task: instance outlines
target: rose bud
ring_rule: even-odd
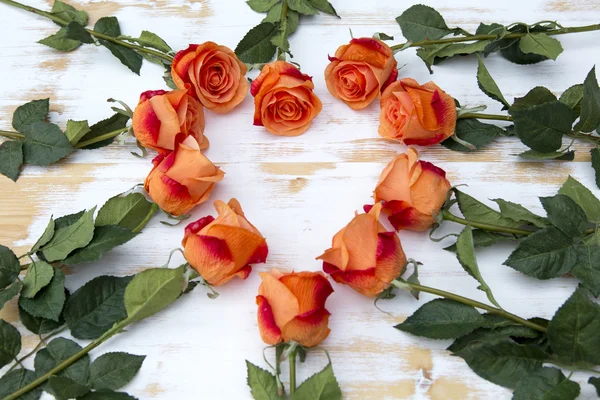
[[[178,52],[173,59],[171,72],[174,83],[180,89],[187,90],[191,89],[194,96],[208,109],[217,113],[227,113],[241,103],[247,94],[248,88],[248,83],[245,76],[248,68],[237,57],[233,51],[227,47],[211,42],[206,42],[200,45],[192,44],[186,49]]]
[[[173,150],[175,146],[175,139],[180,133],[194,137],[202,150],[208,148],[209,144],[203,133],[205,127],[204,112],[201,104],[183,90],[175,90],[168,92],[161,90],[147,91],[141,94],[139,102],[134,112],[132,121],[134,133],[137,139],[143,146],[161,152],[167,152]]]
[[[251,263],[265,263],[268,252],[266,240],[261,234],[245,217],[239,202],[235,199],[231,199],[227,204],[219,200],[213,202],[218,214],[216,219],[211,216],[206,216],[186,226],[182,245],[184,249],[184,256],[193,268],[210,284],[214,286],[222,285],[237,276],[245,280],[252,271]]]
[[[383,211],[389,215],[389,220],[396,230],[406,229],[416,231],[423,231],[429,229],[434,223],[434,215],[438,213],[446,200],[448,191],[452,188],[446,177],[445,171],[426,161],[417,161],[418,153],[415,149],[409,148],[406,154],[397,155],[384,169],[374,192],[374,199],[376,203],[383,202]]]
[[[296,136],[305,132],[309,127],[312,120],[322,111],[322,104],[318,97],[313,93],[314,85],[310,76],[304,74],[294,65],[284,61],[275,61],[264,66],[259,75],[251,84],[251,93],[254,98],[255,109],[254,118],[254,125],[263,126],[272,134],[284,136]]]
[[[457,117],[456,106],[453,98],[442,90],[433,81],[420,86],[414,79],[406,78],[395,82],[388,86],[383,93],[380,102],[381,109],[380,114],[380,123],[378,131],[382,137],[401,140],[408,145],[418,145],[425,146],[440,143],[452,135],[455,130]]]
[[[343,101],[353,109],[358,110],[366,107],[377,98],[386,86],[397,79],[398,74],[396,61],[391,48],[381,41],[373,38],[358,38],[351,40],[349,44],[340,46],[337,50],[334,57],[329,57],[330,62],[325,71],[325,78],[328,90],[335,97]]]
[[[223,179],[224,173],[218,167],[214,166],[210,160],[201,153],[199,145],[191,135],[176,146],[175,150],[167,155],[160,154],[153,161],[154,167],[147,177],[144,186],[150,196],[164,211],[176,216],[186,214],[195,206],[207,200],[215,183]]]
[[[262,339],[266,344],[275,345],[284,342],[295,341],[306,347],[314,347],[321,343],[329,334],[328,322],[330,313],[325,309],[325,303],[329,295],[333,292],[333,288],[325,276],[319,272],[301,272],[284,273],[274,268],[271,272],[264,272],[259,274],[262,280],[256,299],[258,307],[258,325]]]
[[[383,226],[378,221],[382,205],[378,203],[373,206],[368,213],[357,214],[351,222],[333,237],[332,247],[316,258],[323,261],[323,270],[330,275],[336,282],[348,285],[361,294],[370,297],[375,297],[390,286],[390,282],[401,274],[406,263],[406,258],[399,239],[395,232],[386,232]]]

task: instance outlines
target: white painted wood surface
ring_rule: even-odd
[[[332,237],[367,201],[383,167],[403,146],[381,140],[377,134],[378,104],[356,113],[328,94],[323,77],[328,55],[349,39],[349,27],[357,38],[382,31],[402,39],[394,18],[412,3],[389,0],[332,0],[342,19],[323,16],[303,19],[291,42],[292,52],[305,73],[313,75],[317,93],[325,107],[306,134],[294,138],[276,137],[252,125],[253,104],[250,96],[233,112],[224,116],[208,112],[206,133],[212,145],[206,154],[228,174],[213,193],[211,200],[238,197],[248,216],[267,238],[270,252],[267,264],[254,269],[320,270],[320,263],[313,259],[329,246]],[[255,296],[260,279],[255,272],[245,281],[235,280],[220,289],[221,297],[210,301],[201,287],[159,314],[132,327],[93,352],[92,357],[108,351],[122,350],[148,356],[138,376],[123,389],[141,399],[249,399],[244,359],[266,367],[262,359],[263,346],[257,330]],[[463,362],[444,351],[449,342],[425,340],[400,333],[392,327],[432,297],[424,294],[419,303],[406,294],[381,304],[392,316],[376,311],[371,301],[338,284],[328,302],[332,333],[322,346],[329,350],[345,399],[509,399],[510,391],[480,379]],[[145,62],[140,77],[133,75],[105,49],[87,45],[70,54],[62,54],[35,42],[57,30],[54,23],[0,3],[0,129],[9,129],[11,114],[18,105],[35,98],[51,97],[51,120],[62,125],[70,118],[96,121],[111,115],[106,99],[113,96],[134,106],[142,90],[164,88],[160,68]],[[96,205],[142,181],[150,168],[150,158],[139,160],[128,153],[136,147],[114,145],[100,150],[80,151],[50,169],[27,167],[17,185],[0,176],[0,242],[21,253],[37,239],[49,218]],[[467,192],[481,199],[501,197],[542,210],[535,196],[553,194],[570,173],[592,189],[594,185],[587,147],[578,144],[575,162],[524,163],[512,155],[524,149],[516,140],[506,139],[475,154],[453,153],[440,146],[421,149],[423,158],[445,169],[453,184],[468,184]],[[133,0],[101,1],[71,0],[72,4],[88,11],[93,22],[105,14],[119,17],[124,34],[135,35],[145,28],[156,32],[177,49],[209,39],[234,48],[241,37],[262,18],[239,0]],[[565,51],[556,62],[548,61],[532,66],[517,66],[493,54],[486,64],[508,100],[522,95],[536,85],[546,86],[558,94],[574,83],[581,83],[594,62],[600,61],[598,32],[560,36]],[[427,3],[441,11],[449,24],[474,30],[480,21],[505,23],[556,20],[566,26],[596,23],[600,20],[600,3],[596,0],[549,1],[541,0],[492,2],[431,0]],[[576,286],[575,280],[563,278],[546,281],[532,280],[502,265],[512,247],[499,245],[479,251],[481,270],[503,307],[520,315],[550,317]],[[160,224],[157,216],[139,237],[106,255],[101,261],[68,269],[67,286],[72,290],[100,274],[128,274],[165,263],[169,250],[180,246],[184,226],[170,228]],[[486,301],[452,255],[422,234],[402,232],[400,236],[406,254],[425,263],[420,273],[422,283]],[[412,49],[397,55],[401,77],[412,77],[423,83],[431,79],[466,105],[488,104],[492,113],[500,107],[478,90],[475,78],[476,62],[472,57],[442,63],[431,77]],[[324,353],[314,350],[299,368],[299,381],[326,365]],[[15,302],[7,305],[0,315],[20,327]],[[592,387],[578,374],[574,376],[583,389],[581,398],[593,398]],[[210,201],[194,210],[194,219],[214,212]],[[36,335],[24,334],[23,354],[37,343]],[[50,8],[51,0],[27,0],[31,6]]]

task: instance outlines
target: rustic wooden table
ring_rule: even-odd
[[[292,53],[304,72],[314,76],[315,92],[323,100],[323,111],[306,134],[295,138],[276,137],[252,125],[253,103],[249,95],[235,112],[223,116],[207,112],[208,157],[225,170],[226,177],[216,188],[211,199],[239,198],[250,220],[267,236],[270,252],[267,264],[255,267],[256,272],[276,267],[286,270],[320,270],[320,262],[313,259],[329,246],[331,238],[368,200],[383,166],[404,147],[378,138],[378,103],[356,113],[327,93],[323,76],[328,54],[350,39],[349,27],[355,36],[371,36],[376,30],[402,37],[394,18],[411,4],[390,0],[333,0],[342,19],[321,16],[305,19],[291,41]],[[148,355],[141,371],[125,390],[141,399],[249,399],[244,359],[266,367],[261,355],[264,347],[257,330],[255,296],[260,279],[255,272],[245,281],[235,280],[221,289],[218,300],[210,300],[200,288],[161,313],[137,325],[103,345],[102,351],[122,350]],[[419,303],[406,294],[381,304],[390,316],[376,310],[371,301],[340,285],[334,285],[335,292],[328,301],[332,333],[323,345],[331,354],[335,371],[346,399],[510,399],[510,391],[480,379],[460,360],[444,350],[448,342],[419,339],[392,328],[432,296],[423,295]],[[56,30],[52,22],[0,4],[0,129],[8,129],[13,109],[28,100],[50,97],[52,121],[62,124],[68,119],[102,120],[111,114],[106,98],[114,97],[135,106],[140,92],[164,87],[159,67],[144,62],[140,78],[129,72],[103,48],[85,46],[68,55],[35,43]],[[141,182],[150,168],[150,158],[138,159],[129,154],[136,146],[116,144],[100,150],[80,151],[50,168],[27,167],[17,184],[0,176],[0,242],[21,254],[41,234],[51,213],[56,216],[93,206]],[[467,192],[481,199],[500,197],[542,210],[536,196],[553,194],[570,173],[590,188],[595,188],[587,147],[577,144],[575,162],[525,162],[512,156],[525,148],[514,139],[506,139],[473,154],[453,153],[440,146],[422,149],[422,157],[446,170],[452,184],[468,184]],[[70,0],[72,4],[89,12],[92,22],[105,15],[118,16],[125,34],[137,35],[142,29],[154,30],[176,49],[207,40],[234,47],[243,35],[262,18],[239,0],[127,0],[105,1]],[[600,21],[600,3],[596,0],[513,0],[495,3],[474,0],[430,1],[450,24],[474,29],[480,21],[505,23],[556,20],[565,25],[586,25]],[[509,100],[540,84],[557,92],[582,81],[594,63],[600,60],[597,32],[561,36],[565,51],[556,62],[548,61],[532,66],[517,66],[495,55],[487,58],[486,65]],[[536,281],[502,265],[512,247],[499,245],[479,251],[482,273],[505,308],[526,317],[536,315],[548,317],[573,291],[577,281],[565,278]],[[180,245],[184,227],[165,227],[156,216],[141,236],[107,254],[101,261],[67,270],[67,287],[74,289],[100,274],[126,275],[165,263],[170,250]],[[452,255],[422,234],[402,232],[400,236],[407,255],[424,263],[420,274],[422,283],[458,292],[476,299],[485,299]],[[397,55],[401,77],[412,77],[423,83],[431,79],[466,105],[488,104],[493,113],[499,106],[479,91],[475,78],[476,62],[472,57],[452,60],[436,68],[432,76],[411,49]],[[299,368],[300,381],[326,364],[324,353],[315,350]],[[21,328],[15,302],[8,303],[0,316]],[[582,385],[582,398],[592,398],[594,389],[575,373],[574,379]],[[214,212],[210,201],[194,209],[194,219]],[[31,349],[39,338],[25,334],[23,353]],[[31,6],[50,8],[51,0],[27,0]]]

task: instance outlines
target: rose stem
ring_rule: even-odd
[[[45,344],[47,340],[57,335],[67,329],[64,327],[53,332],[42,338],[41,334],[40,336],[40,340],[38,344],[28,353],[19,359],[17,361],[7,372],[9,372],[14,369],[17,365],[21,364],[24,360],[28,358],[32,355],[38,350]]]
[[[465,113],[458,116],[458,119],[483,119],[488,120],[509,121],[513,121],[513,117],[509,115],[492,114],[480,113]]]
[[[292,352],[289,355],[289,367],[290,389],[290,395],[293,395],[296,389],[296,353],[297,351],[295,347]]]
[[[109,132],[104,134],[85,141],[79,143],[74,147],[78,148],[82,148],[108,139],[113,138],[126,131],[130,128],[125,126],[125,128],[121,128],[117,130]],[[0,130],[0,136],[16,139],[20,139],[22,140],[26,137],[24,135],[16,132],[13,132]],[[5,0],[0,0],[1,1]]]
[[[284,0],[282,4],[281,15],[280,13],[281,28],[282,32],[286,33],[287,25],[287,15],[288,7],[287,0]],[[278,46],[277,51],[277,60],[286,61],[286,55],[285,51],[282,51]]]
[[[498,308],[452,293],[437,289],[406,281],[399,278],[391,282],[392,285],[402,289],[413,289],[436,295],[467,305],[488,311],[491,314],[500,316],[529,328],[545,333],[547,330],[546,328],[533,322],[524,319],[518,316]]]
[[[501,226],[473,221],[470,221],[452,214],[449,210],[443,210],[442,215],[443,219],[449,221],[457,223],[464,225],[469,225],[474,228],[481,229],[490,232],[496,232],[519,235],[527,236],[535,232],[526,230]]]
[[[135,50],[139,52],[154,56],[166,61],[170,64],[174,58],[161,52],[146,48],[145,47],[129,43],[120,39],[103,34],[87,28],[84,28],[89,34],[99,39],[105,40],[127,48]],[[66,21],[49,12],[44,11],[33,7],[22,4],[12,0],[0,0],[1,3],[4,3],[30,12],[47,18],[62,26],[68,25],[70,21]]]
[[[91,342],[85,347],[62,362],[43,375],[2,399],[5,400],[15,400],[44,383],[52,376],[57,374],[65,369],[74,363],[104,342],[113,336],[121,332],[129,323],[133,322],[131,318],[127,318],[115,325],[101,336]]]
[[[487,40],[493,40],[498,38],[498,35],[489,34],[483,35],[475,35],[463,37],[441,39],[437,40],[428,40],[410,43],[408,42],[391,46],[391,49],[395,51],[400,50],[406,46],[411,47],[419,47],[440,44]],[[570,33],[585,32],[600,30],[600,24],[591,25],[576,27],[566,27],[564,28],[545,31],[543,33],[547,35],[557,35]],[[522,32],[524,33],[513,33],[505,35],[502,39],[510,39],[519,38],[524,36],[528,33]]]

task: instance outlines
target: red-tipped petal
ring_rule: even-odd
[[[281,331],[275,322],[274,316],[270,305],[268,301],[265,297],[258,295],[256,298],[256,302],[258,306],[258,325],[262,340],[267,344],[272,345],[276,345],[282,341]]]
[[[282,334],[284,341],[288,341],[293,340],[306,347],[313,347],[319,344],[329,335],[330,331],[328,327],[328,322],[330,313],[324,308],[317,308],[300,315],[295,318],[283,327]]]

